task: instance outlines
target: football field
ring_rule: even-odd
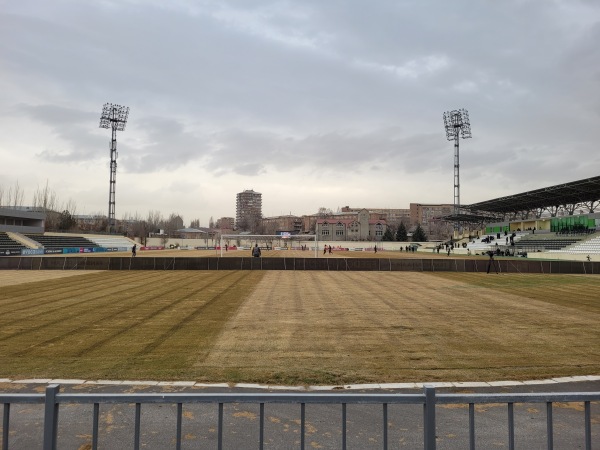
[[[250,382],[274,384],[322,384],[447,381],[523,380],[567,376],[600,374],[600,280],[599,276],[396,272],[251,271],[1,271],[0,282],[0,378],[45,378],[143,380],[182,380],[216,382]]]

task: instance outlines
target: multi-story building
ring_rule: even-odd
[[[428,204],[410,203],[410,219],[411,225],[416,226],[418,223],[424,229],[427,235],[439,238],[446,237],[452,231],[452,226],[448,223],[441,221],[439,218],[453,214],[454,208],[453,204]]]
[[[236,205],[236,229],[246,231],[257,232],[261,224],[260,222],[262,218],[262,194],[251,190],[245,190],[242,192],[237,194]]]
[[[303,222],[301,217],[290,215],[284,215],[282,216],[270,217],[262,219],[262,229],[264,234],[273,235],[277,234],[282,231],[289,232],[293,234],[300,234],[303,230]]]
[[[216,221],[216,227],[217,229],[226,230],[234,230],[235,226],[235,218],[231,217],[222,217]]]
[[[380,218],[385,218],[387,224],[390,225],[396,226],[403,222],[407,225],[410,223],[411,211],[410,209],[403,209],[381,208],[350,208],[349,206],[345,206],[341,208],[341,213],[350,212],[357,212],[363,209],[367,209],[371,215],[371,219]],[[379,217],[372,217],[376,215]]]
[[[419,224],[423,227],[429,227],[430,224],[440,217],[447,216],[453,214],[454,206],[451,204],[428,204],[410,203],[410,218],[413,225]]]
[[[338,241],[380,241],[382,238],[387,228],[386,220],[381,214],[373,213],[366,209],[363,209],[355,212],[346,212],[331,214],[324,217],[316,218],[316,230],[319,240]]]

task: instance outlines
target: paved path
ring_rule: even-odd
[[[278,392],[296,392],[301,391],[422,393],[422,383],[404,383],[396,385],[363,385],[328,387],[267,387],[250,384],[227,385],[178,382],[160,382],[57,380],[0,380],[0,392],[43,392],[48,384],[61,383],[61,392],[126,393],[167,393]],[[460,383],[435,383],[438,393],[600,392],[600,377],[575,377],[571,379],[543,380],[536,382]],[[224,431],[223,440],[225,449],[258,449],[259,431],[259,406],[255,404],[226,404],[224,408]],[[300,405],[266,404],[265,409],[265,449],[300,449]],[[382,405],[349,405],[347,411],[347,429],[348,449],[382,449]],[[127,404],[102,404],[100,408],[99,448],[116,449],[133,449],[133,437],[135,406]],[[176,406],[167,404],[142,405],[141,434],[141,449],[175,449]],[[336,449],[341,447],[341,407],[337,405],[306,405],[306,448]],[[217,448],[217,429],[218,407],[214,404],[196,404],[183,406],[182,448]],[[423,448],[422,405],[390,405],[388,409],[388,448]],[[58,448],[85,450],[91,447],[92,405],[65,405],[60,408]],[[12,405],[10,419],[10,449],[42,448],[43,405]],[[436,409],[437,423],[437,446],[439,450],[468,448],[468,405],[439,405]],[[544,404],[515,405],[515,439],[517,448],[546,449],[546,409]],[[477,448],[508,448],[507,410],[505,405],[477,405],[475,415]],[[571,449],[584,448],[584,414],[582,404],[554,404],[554,449]],[[600,448],[600,404],[592,404],[592,448]]]

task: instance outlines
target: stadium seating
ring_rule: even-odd
[[[553,250],[553,252],[572,254],[600,254],[600,234],[596,233],[596,234],[589,238],[576,243],[566,248],[557,250]]]
[[[582,240],[584,235],[574,236],[566,236],[555,233],[545,232],[547,233],[530,234],[515,243],[515,249],[520,252],[534,252],[538,251],[545,252],[560,250],[572,245]]]
[[[6,232],[0,232],[0,248],[3,249],[24,249],[28,247],[26,247],[20,243],[10,238]]]
[[[79,236],[63,235],[24,234],[25,236],[40,244],[45,248],[55,248],[78,247],[84,247],[88,248],[93,247],[100,247],[97,244],[83,237]]]
[[[495,250],[497,242],[499,246],[506,246],[506,237],[502,233],[500,239],[497,239],[495,234],[491,234],[489,235],[485,235],[480,238],[474,240],[467,244],[467,248],[474,254],[481,253],[491,250]],[[525,236],[529,234],[529,232],[515,232],[516,236],[514,238],[514,242],[516,243]],[[494,240],[489,243],[481,241],[488,236],[493,236]]]
[[[131,247],[135,242],[126,237],[120,236],[110,235],[112,236],[89,236],[88,239],[92,241],[101,247],[109,248],[116,247]]]

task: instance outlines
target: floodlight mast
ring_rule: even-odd
[[[459,155],[459,138],[462,137],[464,139],[472,137],[468,113],[467,109],[460,109],[451,111],[445,112],[443,116],[447,139],[449,141],[454,140],[454,216],[458,215],[460,212],[460,196]],[[455,221],[455,229],[459,228],[458,225]]]
[[[129,112],[129,107],[122,106],[109,103],[104,104],[100,120],[100,128],[112,128],[112,138],[110,144],[110,173],[109,196],[109,206],[107,231],[112,234],[116,231],[115,208],[115,196],[117,160],[116,131],[124,131]]]

